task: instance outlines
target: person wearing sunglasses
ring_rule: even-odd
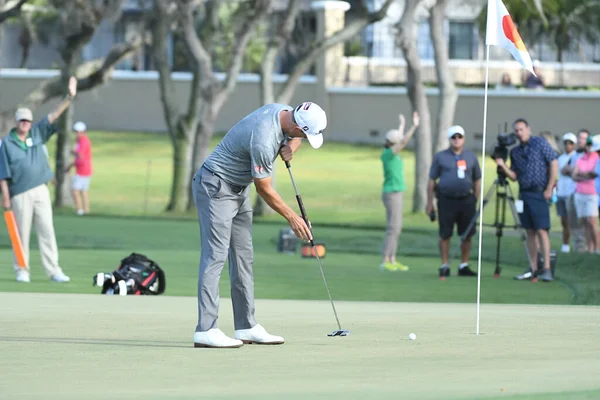
[[[477,199],[480,193],[481,169],[476,155],[471,151],[465,148],[465,130],[460,126],[456,125],[448,128],[448,137],[450,141],[450,147],[435,154],[430,170],[426,211],[428,215],[434,213],[433,197],[436,193],[439,218],[439,246],[441,255],[442,265],[439,269],[439,279],[444,280],[450,276],[449,256],[450,242],[456,224],[458,235],[465,238],[461,244],[461,262],[456,275],[463,277],[472,277],[477,275],[468,266],[471,244],[471,237],[476,232],[474,228],[467,232],[471,220],[475,217]]]

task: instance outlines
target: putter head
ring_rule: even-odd
[[[347,336],[351,333],[350,332],[349,330],[336,330],[331,333],[327,335],[331,337],[338,336]]]

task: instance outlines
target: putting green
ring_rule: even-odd
[[[0,293],[0,399],[195,399],[199,398],[222,399],[434,399],[533,398],[585,399],[600,397],[600,343],[596,336],[600,328],[599,307],[573,306],[481,305],[481,335],[475,335],[475,306],[470,304],[336,302],[343,328],[352,330],[351,336],[331,338],[325,335],[336,328],[330,304],[322,301],[257,300],[257,319],[271,332],[286,337],[287,343],[282,346],[263,346],[247,345],[239,349],[194,349],[191,344],[196,318],[195,298],[189,297],[116,297],[96,295],[16,293]],[[233,334],[230,299],[221,299],[220,326],[226,334]],[[415,342],[407,339],[411,331],[417,334]]]

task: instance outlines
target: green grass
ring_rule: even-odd
[[[167,273],[167,295],[195,296],[199,255],[199,230],[197,222],[185,220],[175,221],[162,219],[56,216],[55,220],[61,265],[73,281],[65,285],[49,284],[41,269],[38,250],[34,248],[31,256],[32,284],[16,284],[9,262],[11,255],[8,246],[0,249],[4,267],[0,269],[0,291],[17,291],[87,293],[99,293],[99,289],[91,287],[92,277],[99,272],[112,272],[122,258],[134,251],[145,254],[160,264]],[[323,261],[331,289],[337,300],[374,301],[474,302],[476,298],[476,279],[454,277],[443,283],[437,279],[438,260],[435,234],[429,230],[407,229],[401,236],[400,259],[412,268],[406,273],[381,273],[378,268],[380,260],[379,251],[383,237],[383,230],[348,228],[322,227],[315,229],[315,236],[327,244],[327,253]],[[504,237],[501,278],[492,278],[495,237],[485,236],[483,249],[482,302],[502,303],[573,304],[598,304],[597,292],[590,292],[594,287],[572,261],[588,259],[573,257],[561,257],[557,272],[558,282],[549,284],[512,281],[512,276],[523,271],[525,256],[521,241],[514,237]],[[282,223],[257,223],[254,227],[255,260],[254,265],[256,292],[258,298],[281,299],[327,299],[316,260],[276,252],[279,229],[286,226]],[[227,270],[222,273],[221,286],[222,293],[229,293]],[[0,243],[9,243],[5,232],[0,232]],[[473,265],[477,265],[476,254],[474,250]],[[457,265],[456,259],[452,266],[454,275]],[[455,244],[453,256],[459,255]]]
[[[351,330],[349,337],[326,337],[336,326],[328,301],[301,301],[257,300],[256,319],[270,331],[286,338],[283,346],[246,345],[238,349],[193,349],[192,339],[196,321],[196,300],[190,297],[136,297],[0,293],[0,371],[0,399],[124,399],[139,398],[156,400],[187,399],[251,400],[308,399],[338,400],[345,399],[477,400],[490,399],[593,399],[600,395],[599,368],[598,307],[503,305],[484,305],[481,309],[480,335],[475,335],[475,306],[468,304],[336,302],[343,328]],[[218,326],[227,334],[233,335],[232,312],[229,299],[222,299]],[[416,341],[407,340],[410,332],[417,333]]]
[[[292,162],[294,176],[312,222],[316,224],[336,224],[384,227],[385,215],[381,199],[382,171],[379,156],[382,148],[376,146],[354,145],[327,142],[325,146],[316,151],[303,144]],[[90,137],[93,143],[93,159],[94,171],[90,193],[93,213],[113,215],[134,215],[165,216],[163,211],[168,201],[172,169],[171,146],[166,134],[90,132]],[[404,208],[406,226],[430,226],[424,213],[411,215],[414,180],[414,154],[408,151],[403,153],[407,186]],[[288,203],[295,207],[295,195],[284,163],[278,160],[276,164],[277,189]],[[489,158],[486,162],[486,173],[485,190],[489,189],[496,176],[495,165]],[[484,215],[484,222],[493,223],[495,199],[493,197]],[[55,139],[48,143],[50,154],[54,154]],[[266,220],[281,220],[278,215],[262,218]],[[212,149],[220,139],[216,136],[211,143]],[[512,224],[512,217],[507,210],[507,223]],[[195,210],[185,216],[195,219]],[[516,186],[512,184],[515,196],[517,195]],[[552,221],[556,227],[557,219]],[[256,196],[253,190],[252,199]]]
[[[404,152],[407,187],[404,209],[404,227],[399,250],[404,262],[413,267],[409,275],[385,277],[376,271],[385,220],[381,196],[382,173],[379,158],[381,147],[328,143],[317,152],[306,146],[301,147],[293,162],[293,172],[315,230],[315,237],[326,242],[329,252],[326,263],[339,295],[348,299],[404,301],[473,301],[473,291],[461,287],[472,284],[458,279],[449,286],[455,293],[438,292],[431,279],[439,263],[436,239],[436,224],[432,224],[423,213],[411,214],[415,160],[411,152]],[[90,132],[94,150],[94,174],[91,188],[92,210],[98,217],[79,220],[71,218],[72,209],[58,210],[57,227],[62,261],[68,272],[89,280],[89,273],[112,269],[117,261],[131,251],[148,251],[169,270],[169,294],[192,294],[194,285],[180,286],[178,278],[194,281],[198,256],[198,232],[195,211],[177,217],[190,223],[179,225],[175,222],[154,222],[121,218],[146,216],[151,219],[171,219],[175,216],[163,212],[168,196],[172,168],[170,144],[165,134]],[[526,257],[522,244],[512,226],[506,226],[502,240],[501,263],[507,268],[500,280],[484,281],[483,300],[498,302],[550,302],[584,304],[600,304],[600,276],[593,255],[559,255],[559,274],[561,281],[553,286],[565,291],[561,296],[548,287],[530,293],[509,278],[526,267]],[[258,294],[271,298],[319,298],[324,294],[312,261],[277,254],[274,250],[278,229],[286,225],[279,215],[257,218],[255,226],[257,288]],[[492,229],[484,228],[483,255],[486,280],[494,267],[496,238]],[[277,161],[277,187],[286,202],[296,208],[292,185],[282,162]],[[495,165],[486,159],[486,192],[496,178]],[[484,211],[484,223],[489,224],[494,221],[495,196]],[[93,291],[86,283],[81,289],[75,281],[68,288],[56,288],[52,290]],[[307,276],[313,279],[308,287],[290,284]],[[27,290],[49,290],[46,284],[32,283]],[[12,285],[12,274],[4,269],[5,284]],[[512,225],[512,215],[506,211],[506,225]],[[472,250],[472,259],[476,265],[477,243]],[[554,234],[552,247],[559,248],[558,238]],[[413,286],[413,279],[417,279],[426,286]],[[553,212],[554,233],[559,225]],[[456,238],[453,245],[454,257],[458,254]],[[54,153],[54,140],[49,143],[50,154]],[[115,216],[120,219],[102,219],[102,216]],[[219,141],[218,137],[213,139],[211,147]],[[186,235],[179,233],[185,227]],[[512,183],[515,196],[517,187]]]

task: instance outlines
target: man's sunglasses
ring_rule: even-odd
[[[463,138],[463,135],[457,134],[455,136],[454,134],[451,138],[452,140],[461,139]]]

